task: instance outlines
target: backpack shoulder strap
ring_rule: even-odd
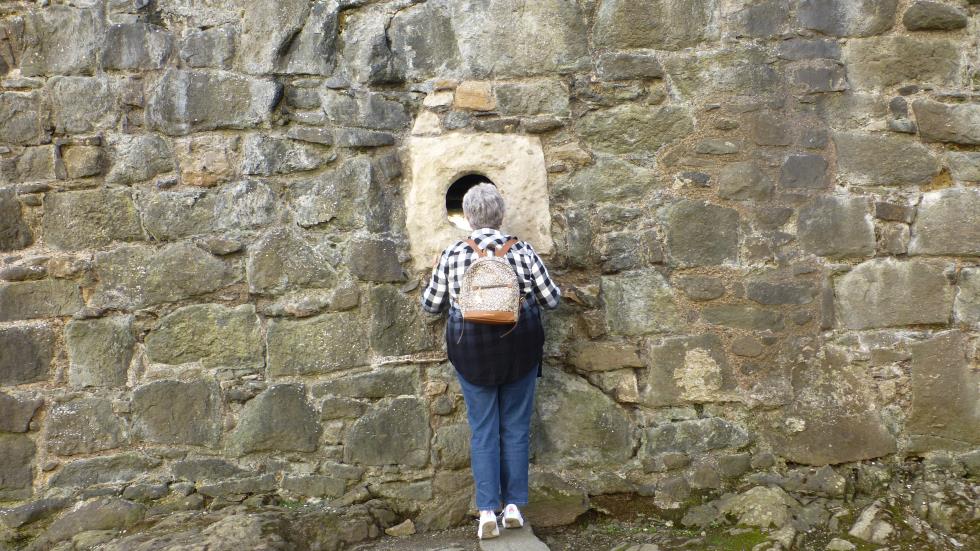
[[[478,257],[486,256],[487,252],[481,249],[476,242],[472,239],[467,239],[466,242],[476,253]]]
[[[504,257],[513,245],[517,243],[518,239],[513,237],[505,242],[503,246],[495,250],[495,256]]]

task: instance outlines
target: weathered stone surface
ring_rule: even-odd
[[[768,305],[787,304],[810,304],[818,293],[818,288],[811,282],[775,282],[756,280],[749,280],[746,285],[746,295],[749,299],[759,303]]]
[[[16,326],[0,328],[0,348],[6,352],[0,356],[0,385],[14,385],[47,379],[51,362],[54,356],[56,335],[49,325]]]
[[[90,74],[95,70],[97,52],[101,49],[103,26],[100,14],[95,9],[79,9],[58,5],[30,12],[25,19],[25,34],[31,39],[26,42],[20,63],[23,76],[36,76],[58,74]]]
[[[459,423],[443,426],[435,431],[432,448],[432,464],[441,468],[450,469],[462,469],[470,466],[470,447],[471,431],[467,424]]]
[[[669,451],[676,451],[688,453],[709,451],[726,448],[742,448],[753,441],[753,437],[741,426],[717,417],[675,422],[653,427],[646,430],[644,440],[644,453],[652,455]]]
[[[57,177],[56,166],[55,147],[48,145],[42,145],[24,148],[19,156],[0,159],[0,177],[6,183],[31,182],[51,180]]]
[[[312,179],[294,183],[289,187],[290,206],[297,224],[304,227],[311,227],[328,223],[341,229],[353,229],[363,225],[366,217],[366,211],[373,202],[372,167],[367,159],[359,157],[347,161],[333,170],[324,173]]]
[[[413,366],[384,366],[376,370],[367,372],[348,375],[317,384],[312,389],[313,396],[335,395],[345,397],[378,399],[390,396],[396,396],[404,394],[415,395],[420,392],[420,381],[419,370]]]
[[[355,92],[327,89],[320,89],[320,103],[329,121],[339,125],[360,127],[377,130],[395,130],[407,127],[410,121],[404,106],[399,102],[387,99],[382,94],[365,92]]]
[[[128,245],[95,254],[95,271],[98,281],[90,301],[90,305],[105,308],[135,309],[150,305],[180,300],[188,297],[213,291],[240,280],[242,276],[240,266],[233,263],[227,263],[190,244],[180,243],[165,246],[159,249],[140,245]]]
[[[980,182],[980,152],[960,152],[948,151],[946,155],[951,174],[954,180],[968,182]]]
[[[73,315],[83,306],[79,286],[70,280],[45,279],[43,280],[15,282],[0,284],[0,321],[5,321],[65,316]]]
[[[731,400],[734,383],[731,370],[721,340],[712,332],[697,336],[670,337],[650,344],[647,354],[647,369],[640,372],[638,384],[639,392],[638,403],[650,407],[657,407],[727,400]]]
[[[873,256],[875,248],[875,239],[874,226],[871,214],[871,199],[864,197],[836,196],[816,198],[800,210],[797,222],[798,235],[802,249],[806,252],[821,256],[846,258]]]
[[[881,135],[865,135],[854,133],[834,132],[833,137],[838,153],[838,169],[841,174],[851,185],[871,186],[919,185],[929,182],[941,169],[940,161],[929,149],[916,141],[906,138]]]
[[[666,226],[666,241],[668,256],[676,265],[682,267],[714,265],[736,262],[738,257],[739,215],[736,210],[706,203],[684,199],[672,204],[664,210],[662,217]]]
[[[332,159],[326,152],[322,152],[315,146],[285,138],[260,134],[250,134],[244,139],[243,148],[242,170],[243,174],[268,176],[270,175],[305,171],[313,169]]]
[[[161,444],[180,444],[214,447],[221,436],[222,407],[219,388],[215,382],[207,380],[178,381],[163,380],[149,383],[136,388],[133,393],[132,405],[133,435],[136,440]]]
[[[281,86],[272,79],[246,77],[224,71],[207,72],[198,70],[184,70],[170,69],[162,77],[152,93],[147,105],[147,122],[151,127],[171,135],[184,135],[192,131],[209,130],[223,128],[250,128],[267,120],[281,93]]]
[[[265,363],[259,321],[252,304],[231,308],[216,304],[195,304],[178,309],[161,319],[158,328],[149,332],[144,339],[147,359],[152,362],[170,364],[181,364],[200,361],[204,367],[261,368]]]
[[[48,415],[47,424],[47,447],[54,454],[66,456],[96,452],[117,448],[126,441],[126,433],[122,420],[113,413],[111,401],[103,398],[78,398],[73,400],[53,405]]]
[[[84,178],[101,174],[103,170],[103,159],[102,148],[98,146],[75,145],[77,146],[62,147],[62,158],[64,163],[66,175],[70,179]]]
[[[151,236],[159,240],[171,240],[198,234],[227,230],[250,230],[268,225],[276,220],[278,199],[273,191],[264,183],[252,180],[244,180],[236,183],[223,186],[218,190],[210,193],[199,190],[166,191],[141,193],[138,199],[144,227]]]
[[[692,98],[707,95],[748,96],[753,95],[770,96],[783,92],[783,81],[778,73],[771,65],[768,51],[751,45],[738,48],[727,48],[715,51],[684,51],[665,59],[665,69],[677,91],[683,98]]]
[[[237,137],[226,137],[221,135],[205,134],[176,139],[174,150],[179,159],[181,182],[188,185],[203,187],[209,187],[219,183],[231,180],[239,164],[238,157],[239,141]]]
[[[398,464],[419,467],[425,466],[429,460],[429,444],[431,433],[428,417],[428,409],[422,401],[414,397],[403,396],[391,399],[382,400],[350,426],[344,449],[344,462],[368,465]]]
[[[953,300],[953,290],[943,272],[944,266],[920,260],[899,261],[891,258],[866,261],[834,281],[841,321],[848,329],[858,329],[925,324],[946,324],[951,319]]]
[[[633,429],[624,410],[599,390],[579,378],[557,369],[545,369],[539,382],[535,404],[535,414],[532,418],[532,431],[536,436],[531,442],[533,458],[536,464],[562,467],[579,465],[618,464],[630,458],[635,442]]]
[[[1,188],[0,193],[0,251],[10,251],[23,248],[31,244],[33,240],[33,236],[22,215],[21,207],[13,188]]]
[[[431,348],[434,342],[431,330],[420,312],[416,296],[403,293],[391,286],[378,286],[373,288],[370,295],[371,315],[370,343],[375,353],[386,356],[394,356],[414,353]]]
[[[78,460],[65,465],[52,477],[50,484],[54,487],[87,487],[98,484],[128,482],[144,475],[160,464],[160,460],[136,453],[123,453],[117,455]]]
[[[924,99],[919,99],[912,102],[912,106],[920,136],[924,140],[930,142],[948,142],[971,145],[980,144],[980,104],[973,103],[959,104],[946,104]]]
[[[557,182],[554,191],[556,199],[574,203],[587,202],[610,202],[631,201],[640,199],[649,191],[657,187],[656,174],[652,171],[608,155],[596,156],[595,164],[577,171],[566,180]]]
[[[299,0],[291,0],[275,5],[256,4],[246,6],[243,16],[242,33],[239,51],[239,63],[248,73],[261,74],[276,72],[318,74],[329,74],[334,62],[334,44],[337,34],[337,17],[339,10],[337,2],[316,2],[312,4]]]
[[[107,69],[124,70],[158,69],[162,68],[172,52],[173,44],[173,38],[166,30],[158,26],[144,23],[125,23],[110,25],[107,30],[102,57],[103,67]]]
[[[967,334],[955,330],[940,333],[927,340],[912,344],[912,407],[908,422],[908,429],[912,436],[912,446],[917,452],[932,449],[970,449],[980,443],[980,433],[976,430],[980,423],[980,400],[975,389],[980,382],[980,376],[975,369],[971,369],[971,353]]]
[[[39,94],[30,94],[11,92],[0,93],[0,140],[7,143],[22,145],[39,144],[45,134],[44,113]]]
[[[703,301],[712,300],[720,297],[725,294],[726,290],[724,282],[716,278],[708,276],[685,275],[683,276],[675,276],[672,281],[673,285],[680,289],[689,299],[697,301]]]
[[[769,487],[757,486],[727,500],[721,505],[720,510],[723,513],[737,518],[740,525],[755,526],[765,529],[770,527],[779,528],[788,523],[801,506],[799,502],[784,490],[778,487]]]
[[[204,458],[200,459],[189,459],[175,462],[171,469],[174,477],[179,480],[186,480],[197,484],[208,481],[215,481],[241,477],[248,472],[241,469],[222,459]]]
[[[955,30],[967,27],[968,13],[961,7],[928,0],[917,0],[905,12],[902,19],[903,24],[909,31],[938,30]]]
[[[288,477],[283,479],[282,488],[296,495],[323,498],[334,498],[342,496],[346,486],[346,482],[342,479],[325,476],[313,475],[306,476]]]
[[[718,174],[718,194],[721,198],[740,201],[747,200],[765,201],[770,197],[774,186],[771,178],[765,174],[757,163],[750,161],[727,163]]]
[[[955,319],[969,324],[980,325],[980,268],[963,268],[959,273],[958,292],[954,304]]]
[[[710,0],[697,0],[693,2],[679,2],[668,0],[657,0],[640,5],[626,0],[602,0],[597,12],[594,33],[594,40],[597,47],[611,49],[649,48],[667,50],[675,50],[691,46],[714,37],[710,25],[713,18],[714,1]]]
[[[36,449],[34,443],[27,435],[19,434],[0,434],[0,499],[24,499],[31,495],[31,487],[34,473],[33,464]]]
[[[189,29],[184,35],[180,43],[179,56],[189,67],[198,68],[210,67],[219,68],[228,68],[234,57],[237,32],[230,26],[218,26],[205,29]]]
[[[368,337],[361,321],[352,313],[342,312],[322,315],[304,320],[271,320],[268,329],[268,365],[270,374],[277,376],[296,374],[324,373],[368,364]]]
[[[70,387],[122,387],[126,385],[129,366],[134,352],[135,338],[132,331],[133,316],[116,316],[89,320],[72,320],[65,328],[65,339],[69,357],[68,380]]]
[[[68,498],[45,498],[34,500],[19,506],[6,509],[0,514],[0,523],[5,524],[8,528],[15,529],[42,519],[51,515],[65,508],[69,503]]]
[[[785,326],[783,317],[777,310],[745,305],[718,305],[713,304],[703,307],[702,316],[708,323],[747,330],[764,330],[781,331]]]
[[[498,78],[553,73],[564,73],[587,69],[589,65],[589,45],[582,39],[587,33],[586,18],[577,4],[553,0],[543,0],[530,5],[514,0],[465,0],[452,5],[452,25],[456,33],[458,46],[466,75],[477,78]],[[548,26],[541,26],[540,21],[549,21]]]
[[[391,239],[372,235],[358,235],[349,241],[347,264],[352,274],[362,280],[378,282],[401,282],[404,278],[398,255],[398,243]]]
[[[0,432],[8,432],[23,433],[28,431],[29,426],[34,414],[44,401],[40,398],[13,395],[0,392]]]
[[[609,232],[600,236],[596,247],[601,263],[601,268],[604,273],[611,273],[626,270],[643,268],[655,263],[663,262],[663,250],[655,230],[648,230],[641,232]],[[577,256],[573,252],[571,256]]]
[[[597,75],[606,80],[622,80],[659,78],[663,76],[663,67],[654,53],[642,52],[608,52],[600,55],[597,65]]]
[[[911,230],[910,255],[955,255],[972,256],[980,254],[980,219],[977,215],[980,210],[980,190],[965,188],[954,188],[925,193],[920,202],[916,218]]]
[[[73,250],[102,247],[116,241],[134,241],[143,239],[143,233],[137,212],[129,191],[110,188],[101,188],[93,190],[67,191],[45,194],[44,204],[43,232],[46,243],[61,249]]]
[[[912,83],[956,86],[959,67],[959,52],[956,43],[945,38],[917,36],[899,36],[895,35],[848,41],[843,48],[843,60],[847,68],[847,78],[852,87],[860,89],[879,89],[895,85]]]
[[[576,121],[575,130],[582,138],[596,149],[618,154],[637,153],[654,153],[663,145],[683,137],[693,131],[693,120],[689,111],[682,107],[669,105],[652,108],[648,106],[626,104],[619,106],[587,113]]]
[[[144,515],[144,506],[129,501],[116,498],[99,498],[81,505],[55,520],[41,536],[40,541],[47,545],[70,539],[81,533],[98,530],[124,530],[131,527],[140,521]]]
[[[110,134],[107,140],[110,160],[110,167],[106,176],[106,182],[116,184],[130,184],[151,179],[155,176],[173,171],[175,167],[174,157],[170,146],[166,140],[154,134],[131,135],[123,134]]]
[[[781,188],[789,190],[823,190],[827,188],[828,182],[828,162],[823,156],[810,154],[792,154],[787,156],[782,166],[779,183]]]
[[[600,342],[582,342],[575,346],[570,354],[570,363],[579,370],[585,372],[592,372],[614,370],[626,367],[641,367],[645,365],[640,358],[635,346],[631,346],[625,342]]]
[[[894,26],[898,0],[862,0],[856,3],[845,0],[803,0],[799,5],[798,19],[805,28],[820,31],[828,35],[846,37],[865,37],[883,33]]]
[[[228,438],[230,451],[240,455],[260,451],[292,451],[311,452],[317,449],[318,440],[322,430],[319,424],[317,412],[307,401],[304,386],[297,384],[279,384],[271,387],[246,403],[239,423]]]
[[[330,287],[335,283],[336,277],[333,267],[339,262],[330,242],[325,240],[315,241],[298,230],[288,227],[274,229],[266,233],[250,248],[246,266],[250,292],[256,293],[278,294],[291,289],[305,287],[321,288]]]
[[[110,88],[108,79],[104,77],[59,76],[48,80],[46,84],[46,90],[51,99],[52,116],[56,131],[60,133],[82,133],[112,127],[118,116],[117,109]]]
[[[525,83],[499,83],[493,88],[496,99],[496,109],[503,115],[515,115],[524,116],[544,114],[567,114],[569,107],[569,93],[565,86],[558,80],[545,80]]]
[[[611,333],[623,335],[636,335],[669,332],[680,328],[683,324],[682,316],[675,302],[673,292],[665,278],[654,269],[632,271],[610,276],[603,276],[601,280],[601,294],[605,309],[606,322]]]
[[[420,80],[434,76],[451,74],[459,70],[461,62],[460,54],[452,21],[452,3],[444,0],[440,0],[409,7],[398,12],[392,19],[388,29],[394,65],[402,69],[406,77]]]

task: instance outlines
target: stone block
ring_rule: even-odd
[[[185,135],[191,132],[224,128],[250,128],[267,121],[281,93],[281,85],[269,78],[253,78],[219,70],[213,71],[170,69],[165,72],[152,92],[146,108],[147,125],[170,135]]]
[[[66,487],[76,487],[85,488],[96,485],[128,482],[144,476],[160,464],[160,460],[142,454],[129,452],[115,455],[98,457],[77,460],[66,464],[50,478],[50,486],[59,488]]]
[[[138,198],[144,226],[151,237],[162,241],[219,231],[256,229],[268,225],[276,220],[278,197],[265,183],[252,180],[245,180],[227,185],[209,194],[201,190],[155,191],[141,193]]]
[[[643,168],[610,155],[596,156],[595,163],[576,171],[566,179],[556,182],[554,193],[556,200],[574,203],[587,203],[606,202],[619,203],[639,200],[652,189],[658,188],[656,174],[651,170]]]
[[[958,292],[954,304],[954,312],[956,320],[970,324],[976,325],[980,325],[980,268],[975,267],[971,268],[963,268],[960,272],[958,286]]]
[[[0,499],[11,500],[25,499],[31,495],[34,471],[33,465],[36,451],[35,444],[26,434],[0,434]]]
[[[35,397],[19,396],[0,392],[0,432],[6,432],[23,433],[29,431],[30,423],[36,411],[43,404],[43,399]]]
[[[280,294],[288,290],[299,288],[330,288],[336,283],[336,276],[333,266],[338,265],[338,258],[329,241],[324,239],[318,240],[296,229],[288,227],[274,229],[265,233],[250,247],[246,266],[249,288],[252,293],[269,294]]]
[[[141,23],[123,23],[109,25],[106,33],[105,46],[102,52],[102,64],[105,69],[116,70],[150,70],[162,68],[172,53],[173,47],[173,36],[163,28],[156,25]]]
[[[799,6],[797,16],[800,23],[805,28],[815,30],[831,36],[846,37],[865,37],[884,33],[894,26],[898,0],[863,0],[857,3],[853,3],[846,0],[803,0]]]
[[[405,279],[399,260],[399,243],[389,238],[372,235],[359,235],[352,238],[348,245],[348,254],[347,265],[354,276],[362,280],[378,282],[397,282]]]
[[[77,9],[67,6],[58,5],[29,12],[25,18],[24,33],[27,34],[20,62],[21,73],[24,77],[64,74],[90,74],[95,71],[97,54],[102,47],[104,28],[101,15],[97,9]]]
[[[654,229],[640,232],[606,232],[599,236],[597,246],[601,268],[604,273],[612,273],[627,270],[644,268],[655,263],[662,263],[664,259],[662,247]],[[592,244],[582,244],[588,248]],[[580,256],[573,253],[569,256]]]
[[[718,196],[724,199],[740,201],[748,200],[765,201],[770,198],[774,187],[772,180],[761,168],[757,163],[750,161],[727,163],[720,171],[718,177]]]
[[[619,50],[646,48],[665,50],[677,50],[699,44],[717,37],[711,26],[715,2],[711,0],[696,0],[689,2],[673,0],[655,0],[641,4],[624,0],[603,0],[598,7],[593,39],[597,47],[604,49]]]
[[[403,105],[397,101],[390,100],[381,94],[369,92],[356,92],[328,89],[320,89],[320,102],[323,110],[329,122],[342,126],[349,126],[360,127],[375,130],[397,130],[406,128],[411,121]]]
[[[229,450],[240,455],[261,451],[290,451],[311,452],[316,450],[321,432],[317,411],[307,402],[304,386],[299,384],[278,384],[271,387],[246,403],[239,422],[235,429],[228,437]]]
[[[128,309],[138,309],[150,305],[181,300],[189,297],[214,291],[242,279],[241,266],[233,262],[226,262],[189,243],[177,243],[159,248],[137,245],[127,245],[95,255],[94,270],[98,281],[91,299],[91,306],[103,308]]]
[[[644,436],[643,454],[654,455],[670,451],[689,453],[710,451],[720,449],[738,449],[746,446],[754,440],[753,436],[742,426],[718,417],[711,417],[702,419],[672,422],[646,429]]]
[[[893,86],[906,84],[950,86],[957,86],[960,63],[959,48],[956,42],[943,37],[908,36],[890,35],[849,41],[844,45],[842,59],[847,68],[847,78],[851,86],[859,90],[882,89]]]
[[[63,147],[61,151],[67,177],[70,179],[84,178],[101,174],[103,169],[103,159],[102,148],[99,146],[75,145],[71,146]]]
[[[56,132],[70,134],[91,132],[111,128],[118,118],[118,108],[115,103],[109,80],[105,77],[58,76],[47,80],[46,90],[51,102],[51,114]]]
[[[870,198],[853,196],[817,197],[800,210],[797,221],[797,231],[802,249],[806,252],[820,256],[840,258],[859,258],[873,255],[875,250],[875,234],[871,211],[872,204]]]
[[[738,260],[739,236],[739,215],[737,210],[704,202],[684,199],[665,208],[662,217],[666,227],[665,232],[668,257],[678,267],[706,266],[733,263]]]
[[[584,372],[595,372],[640,367],[645,365],[641,359],[635,347],[626,342],[612,341],[607,342],[603,341],[591,342],[579,342],[570,353],[570,363],[578,370]]]
[[[440,427],[435,431],[432,448],[432,464],[440,468],[449,469],[464,469],[470,465],[470,447],[471,431],[467,424],[458,423]]]
[[[22,215],[21,205],[13,188],[9,187],[0,189],[0,251],[6,252],[21,249],[33,243],[33,235]]]
[[[756,46],[745,45],[741,47],[707,51],[684,50],[664,60],[666,73],[670,76],[673,90],[685,99],[708,96],[755,96],[767,97],[776,96],[785,92],[785,82],[780,74],[772,65],[769,51]]]
[[[57,177],[56,166],[55,147],[50,145],[42,145],[23,148],[18,156],[0,159],[0,177],[7,183],[33,182],[53,180]]]
[[[391,286],[376,286],[371,291],[369,299],[371,311],[370,326],[370,340],[373,351],[381,356],[396,356],[410,354],[430,349],[434,343],[432,331],[420,311],[417,296],[404,294]]]
[[[451,14],[453,5],[449,2],[430,2],[420,5],[412,6],[397,12],[388,27],[387,35],[390,39],[392,59],[394,65],[403,69],[407,78],[420,81],[437,75],[451,74],[461,67],[461,58]]]
[[[368,215],[368,210],[375,201],[373,196],[377,194],[373,184],[371,163],[367,159],[358,157],[347,161],[332,170],[327,171],[311,179],[294,182],[288,189],[290,209],[293,213],[296,223],[303,227],[311,227],[327,224],[346,230],[362,227]]]
[[[369,364],[367,333],[362,323],[354,313],[341,312],[326,314],[302,320],[271,320],[268,329],[268,363],[269,373],[274,376],[326,373]]]
[[[296,495],[320,498],[337,498],[342,496],[346,488],[346,482],[342,479],[335,478],[327,476],[313,475],[305,476],[288,476],[283,479],[282,484],[283,489]]]
[[[43,231],[45,242],[59,249],[71,250],[99,248],[116,241],[136,241],[144,238],[137,210],[129,191],[112,188],[100,188],[91,190],[53,192],[45,193],[44,204]]]
[[[317,2],[312,4],[298,0],[289,0],[272,6],[260,3],[247,5],[242,16],[242,34],[238,51],[238,63],[245,71],[253,74],[286,73],[329,75],[335,64],[335,43],[337,39],[340,5],[330,2]]]
[[[786,157],[781,170],[779,184],[782,189],[791,190],[825,190],[828,186],[828,163],[823,156],[811,154],[793,154]]]
[[[29,326],[13,326],[0,329],[0,348],[6,352],[0,356],[0,385],[15,385],[40,381],[48,378],[50,366],[55,352],[55,334],[50,326],[42,324]]]
[[[564,84],[558,80],[543,80],[541,81],[514,83],[499,83],[494,86],[493,92],[496,99],[496,110],[503,115],[525,116],[547,114],[567,115],[569,107],[569,92]],[[463,86],[464,82],[457,90],[457,97]]]
[[[222,404],[219,386],[214,381],[206,380],[190,380],[186,381],[160,380],[137,387],[133,392],[132,403],[133,434],[134,440],[169,445],[188,445],[212,447],[216,446],[222,434]]]
[[[928,324],[948,324],[951,318],[954,295],[952,287],[944,274],[944,266],[920,260],[899,261],[894,259],[877,259],[864,262],[834,281],[841,322],[847,329],[861,329]]]
[[[865,186],[894,186],[905,185],[912,186],[926,184],[941,170],[940,159],[929,149],[920,143],[910,138],[884,135],[868,135],[844,132],[833,132],[833,138],[838,154],[838,172],[850,185]]]
[[[5,92],[0,95],[0,140],[6,143],[21,145],[34,145],[40,143],[45,135],[46,117],[46,112],[42,106],[40,94],[32,93]]]
[[[250,134],[245,137],[243,144],[243,155],[241,169],[243,174],[267,176],[312,170],[331,160],[332,156],[312,145],[286,138],[261,134]]]
[[[675,276],[672,281],[673,285],[680,289],[689,299],[696,301],[706,301],[718,298],[724,295],[726,291],[725,283],[720,279],[709,276],[687,275]]]
[[[157,328],[150,331],[144,338],[147,360],[154,363],[175,364],[198,362],[205,368],[223,367],[241,369],[261,369],[264,365],[264,352],[260,324],[253,305],[249,304],[232,308],[217,304],[196,304],[177,309],[161,319]]]
[[[204,68],[208,67],[226,69],[230,66],[234,57],[237,34],[236,30],[231,26],[224,25],[203,29],[188,29],[182,37],[179,48],[179,57],[191,68]]]
[[[5,283],[0,283],[0,321],[5,321],[70,316],[82,308],[83,304],[78,284],[70,280],[50,279]]]
[[[105,318],[81,320],[73,320],[65,327],[65,338],[69,358],[68,379],[69,385],[76,388],[89,387],[103,387],[116,388],[126,386],[129,366],[134,353],[135,341],[132,328],[133,316],[115,316]]]
[[[980,152],[962,152],[948,151],[946,156],[952,177],[955,181],[966,182],[980,182]]]
[[[650,343],[647,352],[647,369],[639,372],[639,403],[648,407],[657,407],[731,400],[734,386],[733,374],[722,343],[714,332],[696,336],[672,337]]]
[[[51,407],[46,423],[47,437],[47,447],[50,452],[62,456],[92,453],[116,448],[127,442],[127,436],[124,423],[113,411],[111,400],[100,398],[77,398],[69,401],[55,404]]]
[[[924,99],[917,99],[911,103],[920,137],[926,142],[945,142],[972,145],[980,144],[980,104],[973,103],[957,104],[946,104]]]
[[[352,424],[346,436],[344,450],[344,462],[365,465],[384,465],[395,464],[422,467],[428,464],[430,455],[429,444],[432,432],[429,423],[428,409],[422,401],[414,397],[403,396],[381,401]]]
[[[420,381],[419,370],[414,366],[383,366],[373,371],[347,375],[343,377],[319,383],[313,386],[311,394],[315,397],[330,395],[344,397],[377,399],[402,395],[417,395],[420,391]]]
[[[557,369],[545,369],[539,380],[531,431],[537,436],[531,440],[532,453],[535,464],[561,468],[588,465],[617,465],[629,459],[635,444],[634,430],[625,411],[602,392],[580,378]]]
[[[190,186],[209,187],[232,179],[239,164],[238,157],[239,141],[237,137],[231,138],[219,135],[204,134],[181,138],[174,141],[174,151],[178,160],[181,182]]]
[[[52,523],[39,539],[42,544],[48,546],[66,540],[77,542],[79,534],[97,531],[124,531],[132,527],[142,520],[145,512],[144,506],[136,503],[114,497],[100,498],[86,502],[67,512]]]
[[[105,178],[107,183],[126,185],[151,179],[158,175],[168,173],[174,170],[175,164],[173,153],[170,145],[166,140],[154,134],[133,135],[117,134],[110,134],[107,138],[107,142],[109,154],[109,168]]]
[[[764,0],[744,5],[736,5],[727,9],[738,10],[731,14],[726,14],[723,7],[722,16],[729,20],[732,28],[730,32],[739,37],[745,36],[759,38],[771,38],[783,34],[789,23],[789,2],[785,0]]]
[[[658,272],[652,269],[646,269],[601,277],[601,292],[607,325],[611,333],[626,336],[670,332],[678,329],[684,325],[683,317],[676,304],[673,292],[665,278]]]
[[[653,52],[633,51],[625,52],[605,52],[599,58],[596,69],[597,74],[601,79],[613,81],[639,79],[662,78],[664,73],[661,63]]]
[[[687,109],[674,105],[666,105],[654,107],[635,104],[625,104],[614,107],[589,112],[575,121],[575,130],[583,140],[597,150],[618,154],[639,153],[653,154],[662,146],[684,137],[693,131],[693,118]]]
[[[909,251],[911,255],[937,255],[974,256],[980,254],[980,218],[977,213],[980,208],[980,190],[965,188],[952,188],[923,194],[911,232]]]
[[[702,314],[703,319],[708,323],[746,330],[757,331],[769,330],[778,332],[786,328],[783,316],[780,312],[774,309],[746,305],[730,304],[711,304],[704,307]]]
[[[961,7],[928,0],[917,0],[904,13],[902,19],[903,25],[910,31],[948,31],[965,28],[968,22],[968,13]]]
[[[934,449],[970,450],[980,442],[980,432],[976,431],[980,423],[980,402],[976,389],[980,383],[980,374],[970,366],[972,353],[967,334],[959,331],[948,331],[937,334],[926,340],[912,344],[912,367],[911,382],[912,406],[906,428],[912,436],[912,446],[915,451],[925,451]]]

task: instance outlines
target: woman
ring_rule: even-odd
[[[449,306],[446,339],[448,356],[455,369],[463,393],[471,435],[471,465],[476,491],[476,504],[480,512],[477,535],[480,539],[496,537],[499,533],[496,512],[504,502],[503,523],[507,528],[523,526],[523,517],[517,507],[528,503],[529,432],[536,378],[541,376],[541,364],[544,338],[539,304],[551,309],[558,307],[560,291],[550,278],[544,265],[529,243],[521,241],[512,244],[504,255],[517,274],[523,300],[517,325],[494,325],[464,321],[457,302],[463,274],[467,267],[478,258],[478,254],[467,241],[459,241],[443,251],[437,259],[428,285],[422,295],[422,306],[428,312],[437,314]],[[483,183],[469,189],[463,199],[463,213],[473,230],[469,237],[482,251],[492,253],[513,238],[498,231],[506,211],[503,199],[493,184]]]

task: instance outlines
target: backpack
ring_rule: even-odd
[[[496,324],[516,324],[521,306],[520,286],[517,275],[505,256],[513,244],[517,243],[517,239],[511,238],[502,246],[495,249],[493,255],[479,248],[476,242],[471,239],[467,240],[468,245],[477,253],[478,257],[465,271],[461,280],[461,286],[457,302],[464,320],[477,323]]]

